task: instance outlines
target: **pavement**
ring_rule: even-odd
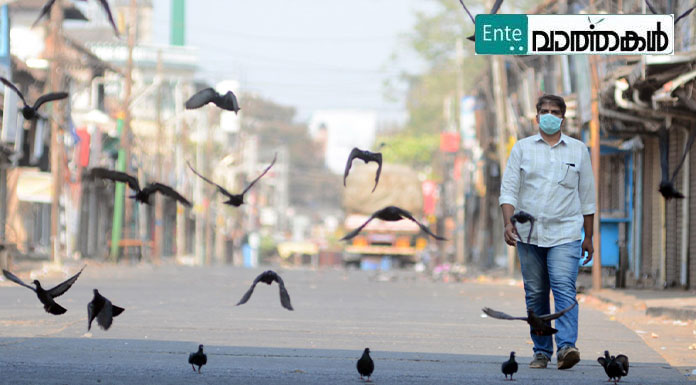
[[[516,351],[521,370],[514,377],[520,384],[602,384],[608,379],[595,359],[607,348],[614,354],[625,353],[631,358],[630,375],[623,380],[631,384],[690,384],[689,378],[672,366],[633,329],[612,318],[621,312],[607,313],[606,307],[619,308],[587,296],[580,296],[580,338],[577,344],[583,360],[571,370],[557,371],[554,360],[546,370],[527,368],[533,352],[526,323],[489,319],[479,310],[486,305],[510,313],[524,313],[524,293],[518,280],[478,280],[443,283],[410,271],[383,273],[346,270],[277,269],[284,279],[296,311],[290,312],[280,306],[277,288],[259,284],[247,305],[234,306],[262,268],[248,269],[225,266],[206,267],[89,264],[75,285],[56,301],[69,310],[62,316],[47,315],[32,292],[8,281],[0,282],[0,384],[94,384],[155,383],[178,384],[362,384],[354,365],[365,347],[370,347],[376,368],[372,380],[378,384],[484,384],[505,383],[499,367],[511,351]],[[94,287],[115,304],[126,308],[107,332],[95,327],[87,334],[85,306],[91,299]],[[48,287],[59,282],[79,269],[77,262],[58,270],[49,268],[32,274]],[[195,351],[199,343],[204,344],[209,359],[200,376],[186,362],[189,353]],[[18,272],[23,279],[30,280],[29,272]]]

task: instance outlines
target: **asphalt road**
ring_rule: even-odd
[[[372,380],[378,384],[482,384],[505,383],[499,367],[511,351],[516,351],[520,365],[516,383],[553,384],[603,384],[608,379],[595,359],[607,348],[614,354],[626,353],[632,361],[629,376],[623,380],[631,384],[689,384],[686,378],[668,364],[635,333],[591,307],[580,305],[580,338],[578,342],[582,361],[571,370],[557,371],[554,360],[545,370],[527,368],[533,352],[527,326],[523,322],[496,320],[482,317],[481,308],[487,305],[506,312],[524,314],[523,291],[518,285],[432,282],[411,272],[397,272],[389,281],[371,272],[335,270],[280,270],[296,311],[287,311],[280,306],[277,287],[259,284],[249,303],[234,307],[260,269],[224,267],[140,266],[105,266],[88,266],[74,286],[56,301],[69,310],[59,317],[45,313],[32,291],[0,280],[0,384],[361,384],[355,365],[365,346],[371,349],[376,368]],[[86,304],[91,300],[93,288],[126,310],[107,332],[95,327],[86,334]],[[205,345],[209,360],[200,375],[193,372],[186,358],[201,343]],[[49,288],[63,279],[66,275],[52,274],[39,279]]]

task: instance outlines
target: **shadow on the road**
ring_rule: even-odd
[[[0,338],[0,365],[3,383],[22,384],[93,384],[97,383],[120,384],[160,383],[175,384],[206,383],[275,384],[359,384],[360,380],[355,365],[363,347],[354,350],[226,346],[200,341],[189,342],[98,338]],[[503,383],[500,365],[507,358],[505,353],[499,356],[483,355],[381,351],[379,346],[370,346],[376,367],[372,381],[381,384],[422,384]],[[595,359],[582,360],[573,370],[557,371],[554,362],[545,370],[527,368],[530,357],[519,357],[520,369],[515,376],[519,383],[550,384],[601,384],[608,379]],[[667,365],[647,362],[632,362],[630,374],[622,383],[661,384],[689,383],[685,377]],[[209,362],[198,376],[187,362],[188,354],[196,350],[199,343],[204,343]]]

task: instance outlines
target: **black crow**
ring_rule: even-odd
[[[88,331],[91,330],[92,321],[96,318],[99,326],[104,330],[108,330],[112,324],[113,318],[121,314],[125,309],[114,305],[106,298],[99,293],[97,289],[93,289],[94,297],[87,307],[88,313]]]
[[[23,104],[22,113],[25,120],[33,120],[39,117],[38,109],[45,103],[49,102],[63,99],[68,97],[68,93],[64,92],[49,93],[41,96],[36,100],[33,106],[28,105],[23,94],[19,90],[16,86],[4,77],[0,77],[3,84],[10,88],[16,93],[18,94]]]
[[[356,158],[363,160],[365,164],[371,161],[377,162],[378,167],[376,172],[375,183],[372,192],[376,189],[379,179],[381,173],[382,165],[382,154],[379,152],[372,152],[365,150],[361,150],[357,148],[353,148],[349,155],[345,168],[343,182],[346,187],[346,179],[352,166],[352,161]],[[384,146],[384,143],[380,144],[380,148]]]
[[[530,222],[530,228],[527,240],[529,244],[534,224],[535,219],[532,215],[524,211],[520,211],[513,215],[510,219],[513,226],[517,233],[516,223],[523,223]]]
[[[658,131],[659,139],[660,161],[662,178],[658,190],[663,196],[665,199],[669,200],[673,198],[683,199],[684,195],[675,188],[674,181],[683,164],[696,136],[696,129],[691,130],[682,156],[671,177],[669,175],[669,133],[666,127],[662,126]]]
[[[198,92],[189,98],[185,103],[186,109],[197,109],[211,102],[222,109],[232,111],[237,114],[240,109],[237,99],[234,93],[230,91],[223,95],[220,95],[214,88],[207,88]]]
[[[348,240],[354,237],[371,221],[375,218],[387,221],[398,221],[402,219],[408,219],[416,223],[424,232],[438,240],[447,240],[433,233],[424,225],[415,219],[410,212],[395,206],[388,206],[377,211],[371,215],[369,219],[360,226],[344,236],[341,240]]]
[[[45,311],[52,314],[57,315],[64,314],[67,310],[55,302],[54,298],[58,297],[65,293],[76,281],[84,268],[84,265],[81,270],[76,274],[58,285],[48,290],[43,289],[39,281],[35,279],[32,283],[36,286],[36,288],[29,286],[11,272],[3,269],[3,273],[6,278],[20,285],[28,288],[34,291],[41,302],[44,306]]]
[[[616,384],[623,376],[627,376],[629,369],[629,360],[627,356],[622,354],[615,357],[609,355],[609,351],[605,350],[604,357],[598,357],[597,361],[603,366],[606,373],[609,377],[609,381],[613,380]]]
[[[495,14],[499,11],[500,7],[502,4],[503,0],[496,0],[492,7],[490,12],[488,13],[491,14]],[[462,0],[458,0],[463,7],[466,12],[469,16],[473,24],[475,25],[475,19],[469,11],[468,9],[465,5]],[[472,35],[466,38],[469,40],[475,42],[475,34]]]
[[[102,7],[110,23],[114,30],[117,37],[119,36],[119,32],[110,9],[108,2],[105,0],[98,0]],[[40,20],[44,17],[49,15],[50,11],[56,0],[48,0],[44,5],[41,10],[40,14],[36,21],[33,23],[32,27],[36,26]],[[88,1],[86,0],[80,0],[83,1]]]
[[[277,153],[276,153],[270,165],[255,179],[239,194],[233,194],[221,186],[210,180],[205,177],[199,173],[187,162],[190,169],[198,176],[208,183],[216,186],[219,192],[220,192],[229,199],[225,201],[224,200],[223,204],[231,205],[237,207],[244,203],[243,199],[246,192],[262,177],[267,173],[274,164],[277,157]]]
[[[369,354],[371,349],[365,347],[363,354],[357,362],[356,366],[362,380],[366,375],[367,379],[367,382],[370,382],[370,377],[374,370],[374,363]]]
[[[509,374],[511,382],[513,379],[513,374],[517,372],[518,370],[518,364],[515,360],[515,353],[514,351],[510,353],[510,357],[508,361],[503,362],[501,369],[502,373],[505,375],[506,381]]]
[[[538,316],[531,310],[527,309],[528,317],[514,317],[502,312],[496,311],[486,307],[482,309],[484,313],[493,318],[508,320],[522,320],[527,322],[531,326],[533,334],[541,336],[547,336],[555,334],[558,331],[550,326],[550,321],[558,318],[575,307],[578,303],[576,302],[570,306],[556,313]]]
[[[196,371],[194,365],[198,366],[198,373],[200,374],[201,367],[207,363],[207,355],[203,351],[204,345],[200,344],[197,351],[198,352],[190,353],[188,360],[189,364],[191,364],[194,372]]]
[[[281,305],[285,308],[289,310],[294,310],[291,304],[290,298],[283,281],[281,277],[273,271],[269,270],[264,272],[257,276],[251,286],[248,290],[239,301],[236,306],[246,303],[250,298],[254,291],[255,287],[259,282],[263,282],[269,285],[274,281],[278,282],[280,299]]]
[[[149,199],[153,193],[157,192],[176,200],[188,207],[193,206],[189,201],[171,187],[160,183],[154,183],[148,184],[145,188],[141,189],[137,178],[124,172],[98,167],[90,169],[91,176],[102,179],[107,179],[128,184],[129,187],[137,193],[128,197],[146,204],[150,204]]]
[[[695,9],[696,9],[696,5],[694,5],[677,17],[674,21],[674,25],[676,26],[677,22],[681,20],[683,18],[687,16]],[[653,6],[649,0],[645,0],[646,4],[651,12],[651,13],[655,14],[659,14],[658,13],[654,6]]]

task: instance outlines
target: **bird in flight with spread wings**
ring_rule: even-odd
[[[55,302],[54,298],[58,297],[65,293],[76,281],[84,268],[84,265],[79,272],[58,285],[48,290],[44,289],[38,280],[34,280],[32,283],[37,287],[35,288],[25,283],[18,277],[12,273],[6,270],[2,270],[4,276],[10,280],[35,292],[38,298],[44,306],[45,311],[51,314],[58,315],[64,314],[67,310]]]
[[[566,313],[571,310],[577,305],[577,301],[570,306],[556,313],[538,316],[530,309],[527,310],[528,316],[526,317],[514,317],[505,313],[501,312],[485,307],[482,309],[484,313],[493,318],[508,320],[522,320],[527,322],[531,327],[533,334],[541,336],[549,336],[555,334],[558,330],[548,325],[547,322],[559,318]]]
[[[151,195],[157,192],[176,200],[188,207],[192,206],[191,202],[185,198],[171,187],[160,183],[154,183],[148,184],[145,188],[141,189],[137,178],[124,172],[98,167],[94,167],[90,172],[93,177],[103,179],[113,180],[113,181],[126,183],[137,194],[129,196],[129,197],[145,204],[150,204],[149,200]]]

